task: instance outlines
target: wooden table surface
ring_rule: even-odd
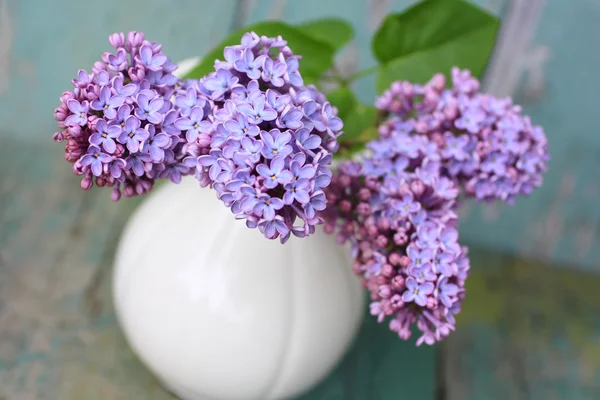
[[[117,204],[110,202],[108,192],[83,192],[61,157],[61,147],[50,143],[42,145],[27,144],[11,139],[0,139],[0,316],[0,399],[5,400],[147,400],[172,399],[137,359],[127,345],[116,323],[111,302],[111,277],[113,252],[123,226],[139,200],[128,199]],[[600,330],[599,321],[600,277],[514,259],[475,249],[472,253],[473,273],[468,283],[468,295],[455,333],[442,346],[415,348],[413,344],[400,341],[383,325],[378,325],[365,311],[365,321],[356,343],[337,370],[322,384],[302,399],[352,400],[407,399],[494,400],[498,399],[583,400],[600,398]]]

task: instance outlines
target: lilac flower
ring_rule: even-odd
[[[291,139],[291,134],[288,132],[281,132],[277,129],[274,129],[269,132],[261,132],[260,136],[263,141],[264,145],[261,151],[264,157],[268,159],[272,159],[278,156],[285,157],[293,151],[292,147],[288,144]]]
[[[103,111],[105,117],[109,119],[115,118],[116,114],[115,108],[121,106],[124,102],[124,98],[118,95],[112,96],[111,90],[108,86],[104,86],[100,91],[100,95],[98,99],[91,102],[91,108],[95,110]]]
[[[325,210],[327,201],[325,195],[323,191],[317,191],[312,194],[308,202],[303,205],[306,216],[311,219],[315,217],[317,211],[321,211]]]
[[[145,153],[131,153],[129,157],[127,158],[126,163],[126,167],[131,169],[136,176],[143,176],[145,169],[145,163],[148,163],[152,161],[151,156]]]
[[[251,49],[245,49],[242,54],[242,58],[234,62],[234,66],[237,71],[242,72],[247,74],[248,78],[253,79],[259,79],[261,75],[260,68],[265,60],[266,56],[265,55],[261,55],[255,58],[254,54]]]
[[[481,170],[485,172],[492,173],[497,174],[495,175],[501,176],[506,173],[506,162],[507,156],[501,153],[497,152],[489,155],[486,159],[481,165]]]
[[[88,121],[87,117],[89,110],[89,102],[85,101],[80,102],[76,100],[68,100],[67,104],[68,108],[73,114],[66,118],[65,123],[68,126],[72,126],[76,125],[85,126]]]
[[[246,137],[241,140],[241,146],[242,150],[235,153],[233,156],[234,161],[241,167],[253,166],[259,162],[262,148],[263,148],[263,142],[259,141]]]
[[[416,267],[420,267],[425,264],[430,263],[433,257],[432,251],[428,248],[424,249],[420,249],[415,246],[408,247],[407,255],[410,259],[410,266]]]
[[[303,114],[303,112],[299,110],[288,105],[284,109],[281,113],[281,117],[277,118],[276,123],[277,127],[281,129],[287,128],[292,129],[297,129],[302,127],[302,123],[301,121]]]
[[[89,139],[90,144],[97,146],[102,145],[105,151],[111,154],[115,152],[116,148],[116,144],[114,140],[116,138],[120,135],[121,131],[120,126],[108,126],[105,120],[100,119],[96,123],[96,133],[92,134]]]
[[[182,164],[174,163],[176,164],[171,164],[167,166],[164,170],[159,173],[158,177],[162,179],[166,178],[173,182],[177,184],[181,182],[183,175],[187,175],[189,172],[189,168]]]
[[[264,59],[262,77],[265,82],[269,82],[276,87],[280,87],[284,85],[285,81],[282,77],[286,71],[287,65],[284,63],[278,61],[274,61],[269,58]]]
[[[161,51],[160,44],[145,41],[144,35],[138,32],[131,32],[127,35],[120,33],[112,34],[109,40],[116,51],[104,53],[100,61],[95,63],[91,73],[81,70],[72,82],[75,90],[62,93],[60,106],[54,113],[62,131],[54,136],[57,141],[67,141],[65,158],[71,163],[78,163],[73,172],[82,176],[82,187],[87,190],[93,185],[111,187],[111,199],[118,201],[122,194],[126,196],[141,195],[151,190],[156,179],[167,178],[178,182],[183,174],[196,173],[183,163],[188,150],[200,155],[208,152],[207,134],[192,144],[184,146],[181,132],[173,124],[185,111],[171,100],[183,94],[186,87],[172,73],[176,68]],[[207,109],[211,107],[205,94],[199,94],[196,105]],[[97,148],[113,156],[97,152]]]
[[[81,158],[79,162],[82,167],[90,166],[92,172],[95,176],[99,176],[103,173],[104,165],[110,162],[112,159],[110,156],[102,152],[99,147],[91,145],[89,148],[87,153]]]
[[[410,277],[406,280],[406,286],[407,290],[403,294],[401,299],[405,302],[414,302],[423,308],[427,303],[427,295],[431,294],[434,289],[434,285],[430,282],[426,282],[419,284],[414,278]]]
[[[185,117],[189,116],[191,111],[198,103],[197,95],[197,91],[192,87],[188,87],[184,94],[175,97],[175,106],[179,107],[181,116]]]
[[[163,133],[156,133],[156,129],[150,124],[147,129],[149,134],[148,138],[144,141],[141,148],[142,152],[150,154],[153,161],[158,162],[164,159],[165,154],[165,150],[170,146],[171,140],[167,134]]]
[[[221,170],[218,161],[221,156],[221,152],[218,150],[213,150],[207,155],[200,156],[197,160],[199,166],[203,168],[210,168],[209,173],[210,179],[214,181],[217,177]]]
[[[247,117],[242,114],[238,113],[234,119],[227,120],[224,124],[225,128],[232,134],[232,138],[237,139],[241,139],[246,136],[257,136],[260,131],[259,127],[255,124],[249,123]]]
[[[290,104],[292,100],[290,95],[281,95],[274,90],[268,89],[265,94],[267,101],[268,105],[278,113],[282,112],[285,107]]]
[[[361,276],[367,289],[371,292],[372,306],[377,310],[384,311],[383,316],[376,312],[379,322],[391,315],[390,328],[406,341],[411,335],[410,325],[414,323],[423,334],[416,342],[431,344],[444,338],[454,329],[454,321],[442,299],[436,283],[445,277],[442,273],[449,272],[448,282],[460,289],[461,295],[451,299],[460,304],[464,284],[454,260],[464,260],[466,267],[461,276],[467,277],[469,261],[462,256],[466,249],[457,245],[457,232],[454,228],[457,216],[455,210],[458,191],[439,186],[439,182],[444,179],[455,188],[453,182],[440,176],[442,168],[431,169],[431,182],[423,181],[419,172],[429,160],[423,156],[425,140],[413,134],[402,139],[424,142],[416,148],[414,157],[395,150],[391,144],[399,137],[394,134],[380,140],[386,142],[391,150],[373,154],[361,162],[346,162],[340,165],[325,193],[330,204],[319,214],[325,219],[325,232],[337,232],[339,242],[349,242],[351,246],[355,272]],[[368,163],[373,161],[373,157],[379,157],[379,164],[387,164],[387,169],[380,170],[377,175],[371,175]],[[411,144],[407,142],[405,148],[410,148]],[[398,169],[391,168],[398,163]]]
[[[164,104],[164,99],[160,97],[155,96],[155,93],[149,90],[143,90],[137,95],[136,100],[138,107],[134,111],[135,115],[141,120],[146,120],[151,123],[156,124],[162,122],[163,117],[160,112]]]
[[[147,68],[152,71],[157,71],[161,70],[168,59],[165,55],[160,53],[156,54],[153,53],[152,48],[148,45],[142,45],[139,51],[139,55],[135,59],[137,62],[143,65]]]
[[[310,181],[307,179],[301,179],[299,180],[293,181],[285,185],[284,187],[286,191],[283,197],[284,204],[289,205],[296,201],[301,204],[305,204],[310,201],[310,197],[309,193],[310,189]]]
[[[454,260],[454,256],[451,252],[447,252],[442,250],[438,250],[432,262],[434,267],[436,271],[442,275],[447,277],[451,277],[452,275],[456,275],[456,271],[453,264]]]
[[[410,274],[417,282],[422,283],[428,281],[435,281],[437,278],[437,276],[432,269],[431,264],[427,263],[418,266],[413,266],[410,270]]]
[[[291,231],[281,216],[277,215],[274,219],[262,221],[258,226],[260,231],[269,239],[273,239],[277,237],[278,232],[281,237],[285,238],[288,234]]]
[[[204,121],[204,113],[201,107],[194,107],[190,112],[189,116],[180,118],[175,121],[174,125],[176,128],[186,132],[186,138],[189,143],[195,141],[200,133],[208,133],[212,130],[212,125],[208,121]]]
[[[295,86],[303,86],[303,80],[299,72],[299,63],[297,57],[289,57],[285,59],[286,67],[286,72],[284,75],[284,79],[288,81]],[[283,56],[280,52],[280,62]]]
[[[277,116],[277,111],[270,109],[265,109],[265,96],[259,96],[253,100],[252,105],[245,103],[239,104],[237,107],[239,112],[248,118],[248,120],[250,123],[258,125],[264,121],[270,121],[274,120]]]
[[[124,49],[120,48],[117,52],[117,54],[108,54],[107,59],[109,68],[114,71],[122,71],[126,69],[127,63],[127,55]]]
[[[499,200],[511,203],[519,193],[527,195],[542,183],[541,175],[547,170],[547,140],[541,128],[531,124],[529,117],[521,115],[521,108],[513,105],[511,99],[500,99],[478,92],[480,85],[469,73],[455,68],[452,72],[452,88],[446,88],[444,76],[436,75],[424,86],[414,85],[408,82],[395,82],[377,101],[377,106],[391,118],[382,124],[379,130],[382,136],[396,143],[395,152],[407,154],[411,159],[415,159],[415,150],[406,146],[417,142],[407,139],[407,129],[399,129],[402,124],[409,123],[413,125],[412,130],[421,138],[436,138],[427,143],[426,157],[434,161],[439,160],[444,175],[462,188],[467,196],[487,201]],[[527,168],[523,168],[523,154],[528,153],[531,161]],[[438,145],[441,150],[442,159],[436,154]]]
[[[292,180],[292,176],[291,172],[285,169],[285,162],[283,156],[277,156],[271,160],[269,167],[265,164],[261,164],[256,167],[257,172],[264,178],[264,186],[270,189],[275,188],[279,184],[283,185],[290,182]]]
[[[117,95],[123,97],[125,101],[128,98],[132,96],[137,92],[138,88],[135,84],[131,84],[124,85],[124,80],[122,76],[118,75],[112,79],[112,87],[114,91]],[[122,108],[120,106],[119,110]]]
[[[234,84],[238,82],[238,78],[233,76],[229,70],[219,69],[214,76],[207,79],[204,83],[205,87],[212,92],[211,97],[212,99],[216,100],[222,97],[225,92],[231,88]]]
[[[284,203],[281,199],[277,198],[273,198],[266,194],[262,194],[258,196],[256,205],[254,205],[253,210],[258,216],[261,216],[267,220],[274,220],[276,213],[276,211],[281,209],[284,205]]]
[[[449,277],[445,277],[440,280],[438,285],[438,289],[439,293],[438,296],[441,302],[447,307],[451,307],[455,301],[454,298],[458,294],[459,290],[458,285],[448,282]]]
[[[142,142],[146,140],[149,136],[149,132],[145,129],[140,127],[140,121],[136,118],[134,116],[130,116],[127,120],[123,129],[121,133],[118,138],[119,142],[127,145],[127,149],[131,152],[134,153],[140,150],[140,146]]]
[[[456,137],[449,132],[445,134],[446,143],[446,147],[442,151],[442,156],[446,158],[453,158],[457,160],[462,161],[468,157],[468,153],[464,150],[469,141],[468,135],[463,135]]]
[[[209,185],[217,192],[217,196],[235,215],[236,219],[245,219],[248,228],[257,228],[269,239],[279,238],[282,244],[293,235],[300,238],[314,233],[316,226],[324,220],[316,213],[325,210],[326,199],[322,189],[331,183],[331,153],[337,149],[337,138],[342,132],[333,108],[328,108],[325,115],[333,125],[328,129],[322,111],[327,98],[312,86],[306,87],[295,85],[303,80],[298,71],[298,60],[281,37],[268,38],[249,33],[243,37],[240,45],[228,47],[224,50],[225,61],[215,61],[215,71],[196,83],[196,91],[211,98],[203,108],[205,121],[210,123],[210,132],[202,137],[210,139],[209,150],[187,137],[182,146],[189,156],[183,159],[186,166],[196,167],[196,176],[203,186]],[[303,104],[310,99],[316,111],[315,117],[322,125],[324,131],[318,131],[303,110]],[[190,107],[193,99],[189,97],[176,99],[181,107]]]
[[[403,195],[402,199],[394,201],[393,207],[399,212],[402,217],[406,217],[410,215],[419,211],[420,207],[419,203],[413,201],[413,195],[408,194],[404,196]]]

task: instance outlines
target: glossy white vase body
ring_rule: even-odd
[[[122,236],[115,261],[114,284],[114,303],[120,323],[130,345],[143,361],[171,391],[186,400],[224,399],[261,400],[288,398],[305,391],[320,381],[335,367],[356,334],[363,312],[363,293],[358,280],[353,274],[347,249],[336,244],[333,237],[320,232],[304,239],[292,238],[284,245],[266,238],[257,230],[248,229],[243,221],[235,221],[233,214],[217,199],[214,190],[199,187],[194,178],[188,177],[180,185],[166,184],[148,196],[130,220]]]

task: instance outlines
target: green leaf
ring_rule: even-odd
[[[354,140],[360,137],[367,128],[374,125],[377,115],[377,110],[375,107],[361,104],[357,104],[347,115],[344,121],[344,135],[341,136],[342,140]]]
[[[326,43],[336,51],[340,49],[352,39],[354,35],[353,27],[343,19],[333,18],[328,19],[320,19],[307,22],[296,26],[298,28],[308,35],[319,41]]]
[[[352,91],[345,87],[341,87],[328,93],[327,94],[327,100],[334,106],[338,109],[338,117],[344,121],[348,114],[353,110],[357,103],[357,101]]]
[[[306,34],[303,30],[278,21],[266,21],[244,27],[231,34],[217,45],[214,49],[207,53],[199,64],[191,71],[184,76],[188,79],[199,79],[213,71],[213,67],[215,59],[223,59],[223,51],[226,46],[239,44],[244,33],[253,31],[259,35],[263,35],[272,37],[280,35],[287,41],[289,46],[295,54],[302,56],[300,63],[300,72],[307,81],[313,81],[329,68],[333,63],[333,58],[334,52],[330,45],[314,38]]]
[[[378,77],[377,87],[379,91],[385,90],[393,81],[402,79],[423,83],[439,72],[448,73],[453,66],[471,70],[473,75],[479,77],[482,73],[492,52],[500,23],[499,19],[476,6],[462,0],[425,0],[401,13],[389,15],[373,37],[372,48],[374,55],[382,64]]]

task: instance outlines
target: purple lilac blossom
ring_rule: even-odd
[[[168,178],[178,183],[183,175],[192,174],[195,170],[182,162],[190,152],[207,153],[210,140],[207,133],[211,125],[205,121],[205,114],[209,114],[213,104],[192,85],[182,84],[172,73],[176,68],[162,52],[159,44],[147,41],[142,32],[132,32],[128,34],[116,33],[108,38],[117,51],[113,53],[104,53],[101,61],[95,63],[91,73],[81,69],[73,82],[74,89],[63,93],[60,106],[55,110],[55,117],[61,130],[54,135],[54,141],[66,141],[66,160],[74,164],[74,172],[83,177],[81,187],[88,190],[94,184],[113,188],[112,199],[118,201],[122,193],[126,196],[140,195],[149,191],[157,178]]]
[[[445,76],[437,74],[425,86],[415,85],[405,81],[395,82],[376,102],[377,107],[390,117],[378,128],[382,138],[393,136],[404,138],[410,132],[426,136],[437,145],[441,161],[442,173],[461,186],[467,196],[486,201],[499,199],[508,203],[513,203],[517,195],[526,195],[542,184],[542,174],[546,171],[549,158],[546,137],[541,127],[534,125],[528,116],[521,115],[521,106],[513,105],[511,98],[501,99],[479,92],[480,82],[471,76],[469,71],[453,68],[452,73],[452,88],[446,88]]]
[[[243,35],[241,44],[224,49],[224,61],[215,61],[215,71],[194,84],[198,91],[207,95],[214,105],[202,123],[197,122],[194,129],[210,135],[210,148],[202,151],[188,151],[185,165],[196,166],[196,176],[203,186],[211,186],[225,205],[231,209],[237,219],[245,219],[248,227],[257,228],[269,239],[279,238],[283,244],[292,235],[304,237],[314,232],[315,226],[324,222],[316,213],[325,209],[326,201],[323,189],[329,184],[332,173],[330,169],[331,154],[339,148],[337,139],[342,133],[342,122],[337,116],[337,110],[330,105],[324,95],[313,86],[305,86],[298,70],[299,60],[281,37],[274,38],[260,37],[252,32]],[[180,104],[185,104],[187,116],[174,125],[183,130],[188,141],[194,139],[196,132],[192,128],[194,111],[189,111],[186,97],[181,97]]]
[[[411,325],[415,324],[422,334],[416,341],[417,345],[425,343],[430,345],[447,337],[455,327],[454,315],[460,311],[460,306],[465,295],[464,284],[469,272],[467,248],[459,244],[458,239],[456,207],[459,190],[455,183],[447,177],[439,174],[440,168],[433,174],[423,166],[431,162],[428,155],[432,144],[426,136],[405,134],[401,138],[402,146],[393,145],[399,138],[392,135],[369,144],[371,154],[362,162],[350,161],[342,163],[325,191],[329,204],[322,214],[325,220],[325,232],[336,233],[339,243],[350,243],[354,261],[354,270],[363,280],[363,284],[371,293],[371,313],[381,322],[388,317],[390,329],[406,341],[411,335]]]

